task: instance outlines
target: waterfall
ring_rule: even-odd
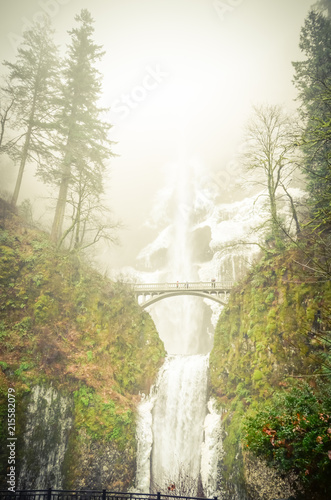
[[[212,346],[212,339],[203,322],[204,311],[209,308],[201,298],[181,296],[159,302],[150,308],[150,313],[164,342],[168,355],[149,396],[143,399],[138,411],[137,435],[138,447],[136,489],[143,492],[154,491],[166,491],[170,488],[178,495],[196,496],[201,490],[202,483],[206,495],[216,495],[217,453],[221,439],[215,428],[219,428],[220,420],[216,425],[217,414],[208,401],[207,383],[208,379],[209,353]],[[162,277],[165,281],[199,281],[198,268],[193,262],[192,233],[194,225],[194,209],[196,197],[194,167],[183,159],[180,164],[168,169],[172,190],[167,202],[170,215],[170,224],[167,233],[169,240],[167,257],[168,263]]]
[[[207,405],[208,411],[204,423],[204,440],[202,444],[201,455],[201,479],[204,493],[209,498],[216,496],[223,497],[217,492],[218,486],[218,463],[224,455],[221,436],[221,414],[216,409],[214,400],[210,399]]]
[[[136,432],[137,436],[137,460],[136,485],[138,490],[142,492],[149,492],[151,479],[150,472],[150,461],[153,442],[153,438],[152,425],[153,421],[152,416],[152,411],[155,398],[152,393],[148,398],[143,400],[138,407],[138,415]]]
[[[148,397],[143,399],[138,410],[137,437],[138,441],[136,487],[140,492],[157,491],[165,491],[174,484],[176,488],[175,493],[179,495],[197,496],[200,484],[202,484],[204,494],[210,497],[217,495],[217,466],[222,453],[222,445],[220,431],[221,417],[214,407],[213,400],[207,401],[207,378],[209,362],[209,355],[169,355],[158,375],[156,383]]]
[[[216,410],[212,400],[207,402],[207,386],[208,354],[212,348],[212,326],[216,325],[222,306],[211,303],[207,306],[202,299],[192,297],[175,297],[156,303],[149,310],[168,354],[151,394],[140,405],[137,431],[138,449],[136,488],[142,492],[148,492],[151,486],[162,490],[164,485],[175,484],[177,493],[196,495],[203,490],[204,495],[222,497],[222,491],[218,490],[221,479],[217,477],[218,465],[223,456],[221,437],[221,416]],[[255,194],[238,201],[227,203],[220,203],[218,185],[211,191],[203,187],[200,169],[182,157],[178,164],[166,166],[168,178],[164,189],[160,192],[151,217],[150,227],[160,230],[158,237],[140,252],[138,258],[145,263],[145,275],[140,276],[141,282],[209,281],[213,278],[235,281],[241,279],[259,251],[259,247],[250,242],[254,233],[254,243],[264,236],[264,222],[267,218],[264,198]],[[162,251],[162,268],[153,269],[151,264],[160,250]],[[207,309],[211,313],[208,325],[202,320]],[[178,484],[181,490],[183,477],[187,479],[186,491],[178,491]],[[194,253],[197,237],[201,238],[199,251]],[[297,200],[304,195],[298,190],[292,193]],[[236,493],[236,498],[244,498],[243,494]],[[256,227],[263,228],[256,234]],[[168,261],[164,267],[165,254]],[[246,245],[237,245],[242,240]],[[283,214],[286,218],[286,206]]]
[[[169,356],[159,375],[157,386],[157,396],[152,413],[153,417],[152,427],[154,439],[154,445],[152,451],[152,488],[159,491],[172,484],[182,489],[179,494],[185,493],[196,494],[200,472],[200,451],[203,440],[203,424],[206,413],[208,356],[197,355],[191,356],[179,356]]]

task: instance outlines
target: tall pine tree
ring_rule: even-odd
[[[103,192],[103,178],[106,168],[105,161],[112,156],[110,147],[111,143],[107,136],[110,125],[101,119],[102,109],[97,105],[101,92],[101,75],[95,66],[103,54],[101,47],[95,44],[92,38],[94,31],[92,18],[88,10],[84,9],[75,18],[78,26],[70,31],[71,43],[64,63],[63,80],[56,125],[59,138],[58,151],[61,166],[58,170],[43,168],[39,168],[39,175],[46,180],[59,185],[59,191],[51,234],[53,241],[60,243],[62,235],[66,208],[70,193],[71,201],[77,199],[73,230],[79,233],[76,226],[80,224],[80,215],[82,211],[82,197],[79,189],[88,183],[94,196],[98,197]]]
[[[310,195],[312,221],[315,228],[323,228],[331,224],[331,17],[331,0],[324,1],[318,4],[328,15],[326,16],[313,10],[309,14],[301,31],[300,48],[306,57],[305,60],[293,63],[295,71],[294,82],[299,92],[300,108],[305,127],[302,139],[302,147],[304,154],[303,168],[308,182],[307,185]]]
[[[52,110],[51,101],[55,91],[54,87],[58,70],[57,50],[52,38],[53,32],[48,21],[46,17],[43,23],[37,23],[23,34],[23,41],[18,50],[17,60],[14,64],[5,60],[4,65],[9,68],[8,84],[3,90],[7,95],[9,101],[13,103],[12,112],[16,114],[14,126],[20,131],[21,147],[19,158],[20,162],[16,183],[12,198],[12,204],[16,205],[20,190],[24,171],[27,161],[34,160],[40,163],[49,157],[49,145],[47,137],[52,119]]]

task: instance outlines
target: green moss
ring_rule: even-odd
[[[239,431],[243,415],[249,410],[265,404],[269,401],[276,390],[285,387],[291,387],[298,377],[303,377],[317,388],[325,378],[313,375],[323,373],[329,377],[331,362],[329,335],[331,328],[331,320],[330,316],[331,304],[330,282],[307,279],[305,268],[295,263],[302,261],[302,256],[295,254],[299,250],[290,249],[279,255],[274,255],[273,260],[262,260],[245,280],[231,294],[227,308],[222,312],[215,330],[214,346],[210,356],[210,376],[211,390],[221,406],[228,411],[228,415],[224,420],[226,434],[224,438],[226,474],[229,481],[235,473],[241,438]]]
[[[54,299],[47,295],[42,294],[39,297],[34,306],[34,315],[36,323],[44,323],[48,321],[48,320],[52,321],[56,318],[58,314],[58,310],[57,305]]]
[[[256,382],[262,379],[263,377],[263,375],[261,371],[257,369],[253,371],[252,379],[255,383]]]
[[[85,386],[74,392],[75,411],[75,427],[77,430],[84,428],[91,437],[96,440],[114,441],[122,449],[130,444],[133,445],[134,440],[135,426],[134,415],[131,409],[124,410],[121,406],[110,400],[106,402],[92,389]]]
[[[140,308],[130,288],[123,284],[110,281],[72,256],[55,250],[50,243],[47,235],[34,229],[21,228],[19,219],[13,216],[7,223],[7,232],[0,237],[4,250],[0,257],[0,340],[1,361],[0,382],[5,390],[10,384],[23,394],[36,384],[50,385],[62,391],[75,391],[75,427],[73,434],[84,430],[92,441],[111,442],[120,449],[135,450],[135,412],[139,391],[148,391],[165,356],[165,350],[150,316]],[[20,414],[20,425],[24,427],[24,416]]]

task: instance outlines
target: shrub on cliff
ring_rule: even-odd
[[[244,415],[242,423],[242,433],[244,446],[257,455],[262,457],[270,464],[284,471],[294,470],[312,492],[327,492],[331,467],[331,387],[327,384],[320,385],[319,390],[313,390],[307,383],[301,383],[295,387],[276,392],[270,401],[258,403],[257,408],[252,408]]]
[[[331,282],[325,279],[325,274],[318,274],[299,263],[307,263],[307,254],[311,254],[315,262],[319,261],[318,248],[302,241],[302,248],[289,248],[281,254],[261,260],[231,294],[228,304],[220,316],[215,333],[214,346],[210,358],[210,369],[211,387],[221,406],[227,410],[223,422],[226,435],[224,442],[225,455],[224,459],[225,475],[229,480],[238,468],[236,457],[240,448],[239,441],[245,437],[245,448],[266,458],[270,452],[270,464],[279,468],[302,473],[307,489],[310,484],[325,484],[331,464],[327,453],[330,449],[325,449],[327,432],[321,435],[319,425],[331,425],[318,418],[320,413],[324,417],[331,414],[330,404],[331,384],[330,379],[331,359],[330,342],[331,320]],[[285,432],[276,416],[288,415],[288,422],[296,422],[302,413],[299,406],[305,398],[310,405],[309,415],[313,415],[310,430],[294,436],[292,423],[287,429],[292,431],[291,440],[295,437],[296,455],[286,456],[290,451],[285,445],[294,446],[290,439],[282,446],[272,446],[273,430],[280,434],[278,441],[283,441]],[[244,436],[239,434],[243,418],[249,428]],[[308,389],[296,384],[301,379],[308,383]],[[323,441],[323,445],[315,440],[320,436]]]

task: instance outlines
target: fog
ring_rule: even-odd
[[[250,114],[252,105],[262,103],[281,104],[290,111],[296,109],[296,91],[292,83],[293,73],[291,62],[301,58],[299,47],[300,29],[314,0],[138,0],[0,0],[1,60],[14,61],[17,45],[24,29],[45,11],[49,14],[56,32],[56,39],[63,53],[69,41],[68,31],[75,25],[74,17],[83,8],[88,8],[95,20],[95,39],[106,51],[100,70],[104,76],[102,105],[110,107],[108,118],[113,127],[109,137],[114,141],[113,152],[117,155],[110,163],[110,175],[107,184],[107,195],[114,216],[122,221],[124,227],[119,232],[120,245],[107,248],[102,255],[103,262],[115,267],[134,265],[135,256],[155,235],[152,230],[144,225],[165,183],[168,166],[177,163],[183,158],[196,163],[203,175],[216,176],[223,171],[228,173],[224,181],[228,192],[232,193],[235,179],[231,179],[229,164],[236,156],[242,142],[243,127]],[[19,202],[26,198],[32,199],[36,217],[46,225],[51,216],[52,193],[34,179],[34,169],[31,165],[25,172]],[[1,157],[0,164],[3,188],[10,192],[14,187],[16,169]]]

